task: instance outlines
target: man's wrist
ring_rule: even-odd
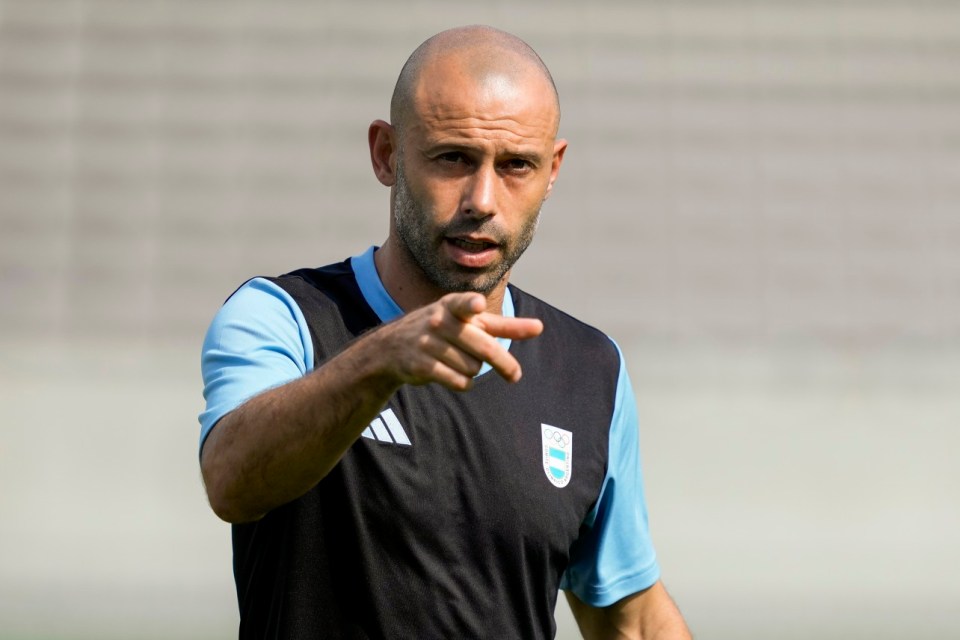
[[[351,386],[364,391],[372,396],[383,398],[385,403],[404,383],[397,369],[389,360],[389,347],[384,341],[382,326],[357,339],[346,349],[328,362],[334,368],[331,372],[342,379],[353,377],[355,381]]]

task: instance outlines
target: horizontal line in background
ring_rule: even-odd
[[[336,177],[338,192],[360,184],[354,179],[370,177],[366,164],[341,165],[318,153],[316,161],[305,167],[299,158],[290,159],[279,153],[273,162],[264,162],[248,153],[230,153],[204,154],[210,163],[194,160],[188,163],[178,161],[177,154],[164,154],[158,158],[130,155],[102,156],[91,151],[72,154],[67,162],[18,165],[15,159],[0,157],[0,183],[8,195],[42,185],[67,184],[76,189],[97,188],[114,189],[136,185],[153,188],[202,186],[231,187],[290,187],[328,184],[332,175]],[[648,152],[640,148],[633,159],[602,153],[584,153],[577,156],[577,175],[595,180],[622,181],[639,169],[641,160],[644,168],[658,167],[681,183],[698,177],[709,178],[721,184],[730,182],[737,167],[746,167],[751,174],[782,166],[801,171],[805,168],[816,170],[808,179],[812,185],[828,172],[839,186],[859,183],[858,175],[865,172],[903,180],[914,174],[903,163],[930,162],[936,165],[924,171],[926,184],[938,183],[959,170],[941,164],[958,161],[958,145],[949,148],[889,146],[863,148],[841,145],[810,150],[802,155],[774,148],[674,145]],[[737,186],[750,186],[738,178]]]
[[[306,46],[318,53],[346,48],[370,46],[381,50],[410,47],[410,35],[420,29],[379,31],[365,29],[325,28],[266,28],[262,26],[214,28],[161,25],[136,26],[131,24],[112,27],[95,25],[81,28],[36,25],[0,26],[4,47],[30,49],[48,45],[82,47],[86,45],[135,47],[136,51],[168,47],[176,49],[198,45],[205,49],[221,47],[236,56],[265,45],[286,51]],[[607,29],[593,33],[587,30],[579,31],[575,40],[567,43],[580,53],[586,50],[598,53],[616,51],[717,53],[724,52],[794,52],[869,53],[900,52],[911,55],[935,53],[960,53],[960,38],[937,36],[926,37],[923,32],[908,31],[896,36],[838,32],[812,35],[785,33],[774,36],[741,31],[727,35],[712,34],[690,35],[671,32],[675,26],[651,27],[645,32],[614,31]],[[555,35],[556,31],[542,30],[544,36]]]
[[[349,127],[342,122],[319,118],[297,121],[282,121],[278,115],[272,118],[254,117],[238,117],[232,122],[218,123],[171,118],[164,113],[138,121],[126,122],[105,115],[101,118],[92,117],[88,114],[77,114],[75,119],[44,122],[0,115],[0,135],[8,141],[72,140],[73,145],[82,144],[85,138],[95,140],[154,141],[163,142],[165,146],[176,146],[182,142],[226,141],[241,143],[248,141],[268,142],[273,140],[292,148],[323,146],[345,142],[356,143],[361,132],[360,139],[365,140],[366,123],[358,120],[354,121],[355,126]]]
[[[34,173],[42,163],[54,172],[68,162],[73,170],[86,161],[111,164],[110,158],[127,165],[132,158],[162,168],[172,163],[182,163],[186,154],[194,153],[203,145],[217,144],[216,149],[204,148],[203,155],[229,160],[233,172],[250,172],[243,167],[254,163],[254,172],[271,160],[258,160],[267,151],[273,160],[307,162],[317,170],[337,169],[339,162],[334,156],[337,150],[349,149],[361,153],[363,138],[352,133],[326,137],[326,130],[293,125],[285,129],[267,126],[247,125],[224,129],[202,127],[179,129],[160,126],[131,126],[110,128],[57,126],[51,127],[34,126],[21,128],[0,122],[0,138],[5,144],[0,150],[0,171],[16,173]],[[875,152],[892,152],[926,154],[954,153],[960,151],[960,123],[943,131],[913,129],[908,119],[850,131],[847,126],[826,123],[815,131],[813,126],[791,129],[764,125],[709,128],[692,124],[685,128],[682,119],[669,129],[620,132],[597,125],[563,129],[562,136],[577,139],[578,156],[607,159],[620,152],[636,152],[638,147],[655,149],[658,154],[734,151],[759,159],[809,159],[811,155],[843,153],[848,159]],[[21,152],[38,159],[21,166]],[[58,162],[42,155],[59,153],[63,155]],[[102,144],[119,144],[118,148],[105,152]],[[31,146],[28,150],[18,149],[17,144]]]
[[[932,81],[925,83],[853,84],[845,78],[830,82],[769,83],[761,80],[751,83],[710,80],[678,82],[648,81],[639,74],[635,77],[615,79],[577,79],[565,82],[560,93],[576,101],[618,98],[654,102],[677,98],[724,101],[787,102],[797,101],[830,103],[839,99],[852,103],[877,101],[901,103],[960,103],[960,75],[953,79],[953,85]],[[188,103],[202,97],[213,98],[225,107],[235,108],[235,100],[247,98],[253,103],[282,104],[277,97],[302,99],[305,93],[323,99],[336,96],[342,104],[344,93],[375,97],[385,104],[388,99],[379,83],[362,81],[355,78],[339,78],[333,93],[323,78],[283,79],[272,76],[236,79],[221,77],[204,78],[145,76],[139,75],[70,77],[10,76],[0,77],[0,91],[63,89],[69,81],[70,94],[115,90],[132,94],[146,92],[160,101],[158,109],[165,103],[176,104],[179,97]],[[74,108],[83,108],[82,100]]]
[[[235,199],[239,205],[251,198],[262,199],[276,198],[278,204],[292,200],[299,201],[308,196],[310,201],[324,201],[331,197],[347,200],[359,191],[376,189],[374,178],[366,173],[345,172],[335,175],[337,194],[332,197],[330,190],[331,176],[288,176],[280,169],[274,172],[266,173],[243,171],[232,173],[169,172],[165,171],[145,175],[140,172],[104,171],[68,172],[64,171],[43,173],[27,172],[0,172],[0,185],[5,191],[0,208],[12,215],[16,191],[28,192],[38,189],[58,189],[76,201],[91,197],[98,192],[156,194],[163,201],[163,192],[169,189],[182,189],[197,194],[218,195],[231,202]]]
[[[385,102],[389,100],[388,91],[378,77],[362,78],[345,70],[340,76],[321,76],[308,72],[285,78],[276,74],[248,75],[218,73],[207,76],[169,75],[160,72],[150,73],[138,71],[113,74],[89,73],[26,74],[6,72],[0,73],[0,91],[33,90],[69,90],[71,94],[105,90],[135,93],[145,92],[155,96],[183,93],[190,99],[214,96],[224,101],[236,99],[237,94],[255,96],[261,101],[275,101],[278,97],[271,92],[277,92],[280,96],[302,99],[304,93],[321,98],[349,94],[365,94],[382,98]]]
[[[182,29],[281,30],[287,25],[292,29],[314,31],[331,34],[344,31],[388,37],[404,30],[422,34],[423,25],[417,10],[393,15],[391,20],[367,20],[368,13],[377,11],[378,5],[392,10],[396,5],[388,2],[366,2],[364,10],[330,12],[326,3],[284,2],[240,4],[231,12],[209,12],[209,6],[222,7],[223,3],[184,2],[181,6],[167,2],[140,7],[136,10],[103,12],[102,8],[112,8],[117,3],[85,2],[65,20],[66,11],[57,15],[20,14],[17,9],[37,0],[7,1],[4,19],[7,27],[41,26],[46,28],[125,29],[151,29],[159,25]],[[954,0],[810,0],[800,3],[789,0],[767,0],[747,3],[737,0],[693,0],[664,2],[628,0],[606,0],[585,10],[581,2],[555,2],[550,4],[553,20],[546,21],[537,13],[528,22],[518,15],[517,28],[526,35],[558,33],[582,25],[593,26],[607,18],[612,21],[621,17],[621,29],[630,25],[623,19],[635,16],[659,20],[702,10],[709,15],[719,10],[748,18],[785,9],[790,14],[819,14],[824,11],[865,10],[875,13],[908,9],[914,12],[946,11],[958,9]],[[449,3],[417,3],[418,9],[448,9]],[[594,20],[584,20],[585,15],[591,16]]]
[[[645,180],[636,178],[636,169],[622,163],[609,170],[602,168],[595,171],[579,170],[576,179],[589,181],[577,188],[579,194],[609,192],[611,201],[640,184],[660,194],[681,190],[689,196],[706,193],[715,198],[725,193],[739,200],[749,198],[774,197],[779,193],[798,195],[809,193],[811,201],[828,194],[843,195],[849,204],[870,202],[893,193],[914,194],[922,185],[925,195],[960,194],[960,185],[946,172],[939,177],[882,162],[877,165],[866,164],[863,156],[849,155],[824,167],[803,165],[745,154],[738,157],[690,166],[668,159],[663,160],[662,170]],[[0,174],[0,186],[4,191],[4,209],[15,207],[17,194],[29,194],[38,189],[58,189],[75,200],[94,197],[99,193],[121,197],[154,195],[164,201],[169,190],[180,190],[193,195],[215,194],[242,199],[272,196],[282,200],[331,196],[331,185],[335,183],[337,197],[347,198],[358,190],[374,192],[376,185],[368,170],[288,174],[282,169],[240,169],[208,172],[199,169],[171,171],[165,167],[145,172],[100,167],[96,170],[22,171],[3,170]],[[878,189],[875,198],[859,191],[867,187]],[[898,163],[907,160],[924,161],[920,158],[897,158]]]

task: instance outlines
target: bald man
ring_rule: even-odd
[[[513,36],[484,26],[443,31],[417,48],[401,71],[391,103],[391,123],[377,120],[368,129],[374,175],[390,190],[391,217],[387,241],[339,264],[248,281],[224,304],[207,333],[202,361],[207,407],[201,417],[201,468],[212,509],[233,526],[234,560],[243,638],[549,638],[556,634],[553,613],[559,589],[564,589],[582,631],[587,638],[686,638],[689,632],[663,586],[647,528],[634,400],[620,351],[609,338],[508,283],[511,269],[534,237],[542,203],[551,193],[568,144],[557,136],[560,114],[556,89],[547,69],[532,48]]]

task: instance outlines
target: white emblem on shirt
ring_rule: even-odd
[[[572,473],[572,442],[573,434],[569,431],[546,424],[541,424],[543,460],[543,468],[546,476],[553,485],[559,488],[563,488],[569,483]]]

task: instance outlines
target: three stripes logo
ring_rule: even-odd
[[[388,408],[381,413],[379,417],[374,419],[371,423],[361,434],[362,437],[378,441],[383,443],[410,446],[411,442],[406,433],[392,409]]]

